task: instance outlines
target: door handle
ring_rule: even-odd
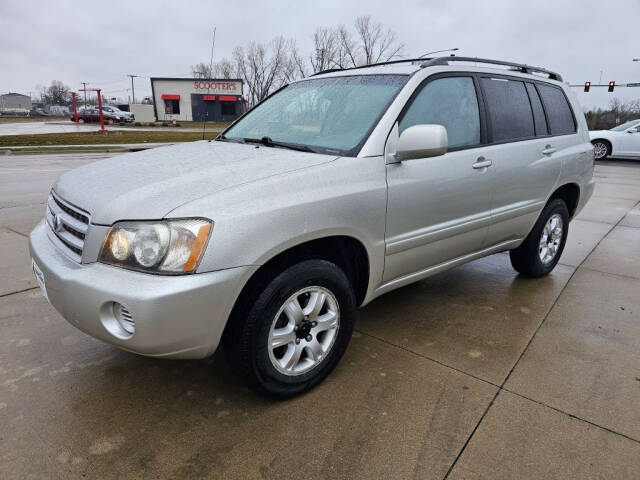
[[[492,166],[492,162],[490,159],[486,159],[483,157],[479,157],[476,161],[472,166],[473,169],[481,169],[486,168]]]
[[[555,148],[550,145],[546,145],[544,150],[542,152],[543,155],[550,155],[556,152],[557,151],[556,148]]]

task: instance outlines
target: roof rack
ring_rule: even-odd
[[[429,58],[422,58],[412,58],[393,60],[358,66],[345,68],[334,68],[328,69],[315,73],[309,76],[315,76],[327,73],[330,73],[338,71],[342,71],[360,69],[368,68],[383,65],[403,63],[415,63],[424,62],[425,60],[429,60]]]
[[[445,65],[449,65],[449,62],[473,62],[508,66],[516,69],[525,74],[538,73],[542,73],[548,75],[551,80],[562,81],[561,75],[555,72],[539,67],[497,60],[472,57],[448,56],[431,59],[429,59],[421,64],[420,67],[424,68],[432,66]]]

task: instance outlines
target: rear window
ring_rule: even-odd
[[[543,101],[549,125],[551,135],[563,135],[575,133],[576,129],[575,121],[570,107],[566,97],[561,89],[557,87],[549,85],[538,84],[537,88]]]
[[[535,137],[534,121],[531,106],[524,82],[497,78],[481,78],[480,80],[486,101],[493,142],[504,142],[520,140]]]

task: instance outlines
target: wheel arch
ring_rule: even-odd
[[[333,235],[306,241],[287,248],[277,253],[258,268],[246,282],[236,300],[223,333],[223,337],[233,334],[232,332],[241,322],[235,321],[246,315],[257,292],[261,291],[274,277],[287,268],[302,261],[312,259],[322,259],[330,261],[342,269],[353,286],[356,297],[357,305],[361,305],[366,296],[370,274],[370,263],[369,254],[364,244],[354,237],[345,235]]]
[[[580,197],[580,186],[576,183],[566,183],[555,190],[548,199],[547,204],[557,198],[562,199],[567,206],[571,218],[573,218],[579,203]]]

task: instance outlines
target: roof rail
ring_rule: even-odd
[[[383,65],[403,63],[419,63],[430,59],[422,57],[424,58],[411,58],[401,59],[375,63],[352,67],[344,68],[334,68],[328,69],[315,73],[309,76],[314,76],[338,71],[342,71],[360,69],[368,68]]]
[[[526,74],[535,73],[533,72],[547,74],[551,80],[562,81],[561,75],[555,72],[539,67],[497,60],[472,57],[448,56],[444,57],[441,57],[430,59],[421,64],[421,68],[442,65],[449,65],[449,62],[470,62],[483,63],[513,67]]]

